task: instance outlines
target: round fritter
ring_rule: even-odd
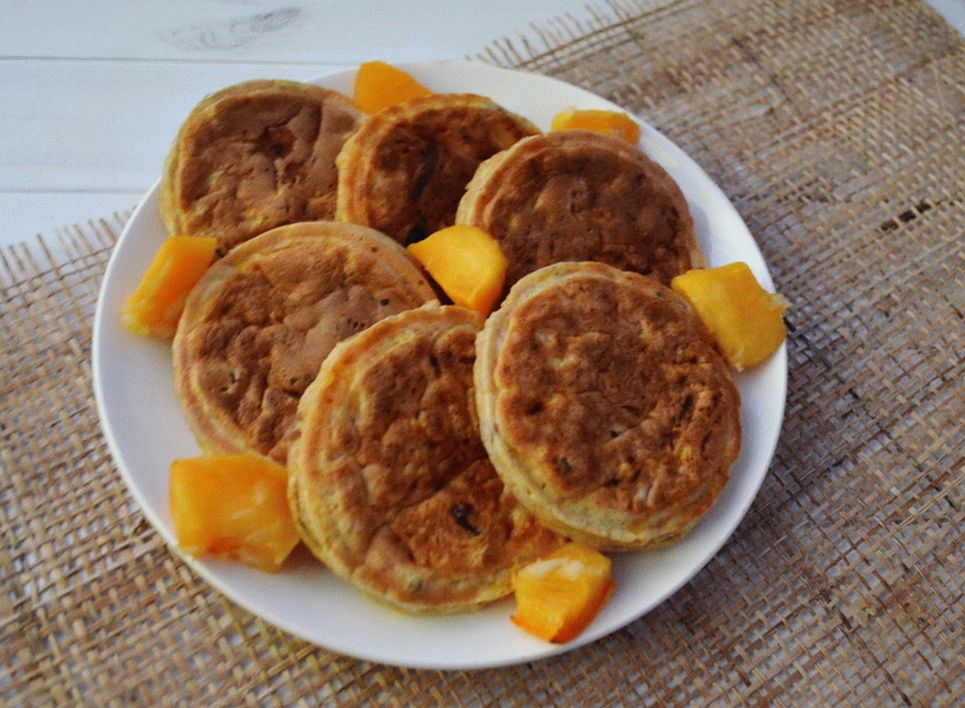
[[[525,137],[538,132],[534,125],[483,97],[469,94],[438,94],[411,100],[388,108],[375,115],[346,143],[337,160],[339,174],[337,219],[371,226],[406,244],[417,241],[439,229],[453,224],[457,206],[467,185],[481,162]]]
[[[668,286],[672,277],[703,264],[687,202],[677,185],[664,169],[635,147],[617,138],[586,131],[559,131],[527,138],[481,164],[459,205],[456,223],[476,225],[497,239],[509,262],[506,289],[526,274],[544,266],[561,261],[597,261],[653,277]]]
[[[520,279],[499,310],[489,318],[478,339],[474,381],[482,438],[494,465],[509,489],[550,528],[601,549],[655,548],[678,539],[709,509],[725,485],[740,445],[739,398],[730,370],[692,308],[679,295],[650,278],[595,262],[553,264]]]
[[[463,308],[430,305],[385,319],[334,348],[300,402],[295,444],[290,456],[289,501],[302,538],[315,555],[338,575],[374,597],[410,611],[451,611],[471,608],[510,593],[512,566],[546,554],[562,541],[539,524],[505,489],[480,442],[471,391],[475,339],[480,323],[475,314]]]
[[[254,452],[285,463],[289,441],[287,435],[300,397],[335,344],[389,315],[435,300],[434,291],[399,245],[374,230],[354,225],[326,222],[310,222],[282,226],[247,241],[213,264],[188,296],[172,346],[176,390],[201,447],[212,453]]]
[[[224,255],[230,248],[273,227],[290,223],[334,218],[336,201],[337,175],[335,159],[347,137],[364,121],[364,115],[343,95],[311,84],[277,80],[256,80],[238,84],[212,94],[195,107],[182,126],[167,159],[161,185],[160,212],[166,227],[171,234],[213,236],[218,239],[218,255]]]

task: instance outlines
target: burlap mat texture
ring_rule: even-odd
[[[601,705],[610,703],[955,704],[965,694],[963,590],[963,279],[965,42],[920,2],[733,1],[725,3],[684,1],[663,5],[626,2],[587,9],[586,17],[552,20],[528,37],[496,42],[477,57],[485,61],[545,73],[585,87],[643,116],[696,159],[730,197],[764,251],[779,289],[789,298],[789,393],[782,440],[760,494],[733,538],[695,579],[660,607],[615,635],[557,658],[504,669],[469,672],[413,671],[360,662],[293,639],[236,606],[205,584],[172,554],[138,511],[112,463],[94,409],[89,358],[92,316],[98,287],[124,215],[65,230],[55,238],[0,250],[0,702],[16,704],[261,704],[330,703]]]

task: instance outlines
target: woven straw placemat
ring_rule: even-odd
[[[135,506],[111,461],[93,407],[89,358],[92,315],[100,280],[125,215],[62,231],[57,238],[0,250],[0,702],[82,704],[369,702],[416,704],[711,702],[954,704],[965,694],[963,659],[963,351],[963,251],[965,42],[920,2],[684,1],[666,5],[623,2],[547,23],[527,39],[498,41],[478,57],[485,61],[542,72],[582,86],[639,113],[694,157],[726,191],[760,243],[779,289],[789,298],[789,395],[782,440],[761,492],[735,536],[693,581],[655,611],[606,639],[554,659],[497,670],[466,672],[411,671],[357,661],[291,638],[226,600],[172,555]]]

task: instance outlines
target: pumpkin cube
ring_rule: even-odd
[[[533,635],[555,643],[564,643],[578,636],[590,623],[607,601],[614,588],[611,576],[611,560],[596,550],[577,543],[567,543],[546,557],[522,567],[515,573],[513,582],[518,611],[510,618],[515,624]]]
[[[637,144],[640,133],[640,127],[629,115],[623,112],[602,110],[583,110],[569,109],[556,114],[551,123],[551,131],[574,130],[586,130],[620,138],[633,145]]]
[[[769,293],[762,288],[745,262],[735,262],[721,267],[691,270],[672,279],[671,287],[686,298],[696,309],[700,317],[717,341],[725,356],[735,369],[740,370],[759,364],[775,352],[785,338],[786,333],[782,315],[789,305],[781,295]]]
[[[233,455],[215,455],[176,460],[171,464],[169,493],[176,538],[180,547],[194,557],[209,553],[241,562],[268,572],[276,572],[300,540],[287,501],[287,468],[251,454]]]
[[[214,258],[216,239],[212,237],[173,236],[166,239],[158,249],[133,294],[127,298],[122,307],[122,321],[126,329],[135,334],[165,339],[173,337],[188,294],[204,274]]]
[[[372,61],[361,64],[355,77],[353,101],[359,109],[370,114],[374,114],[390,106],[414,98],[431,95],[431,91],[417,81],[405,71],[382,61]]]
[[[455,304],[475,310],[484,316],[488,315],[501,294],[508,264],[497,241],[485,231],[474,226],[456,225],[435,232],[426,238],[407,247],[410,254],[423,265],[426,270],[452,300]]]

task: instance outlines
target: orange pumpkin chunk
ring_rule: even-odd
[[[574,130],[587,130],[611,136],[620,138],[633,145],[637,144],[640,132],[640,126],[624,112],[600,110],[582,110],[570,109],[558,113],[551,122],[551,131]]]
[[[125,302],[122,308],[122,321],[126,329],[136,334],[151,336],[163,339],[173,337],[188,294],[210,265],[214,257],[216,239],[212,237],[173,236],[166,239],[157,251],[134,292]]]
[[[455,304],[475,310],[484,316],[488,315],[501,293],[505,278],[508,263],[497,241],[484,230],[468,225],[455,225],[435,232],[423,240],[410,245],[407,249],[414,258],[419,261]]]
[[[241,562],[268,572],[277,572],[299,540],[287,500],[287,471],[285,467],[253,455],[238,454],[205,456],[176,460],[171,464],[169,495],[178,545],[186,552],[194,556],[209,553]]]
[[[370,114],[374,114],[389,106],[414,98],[431,95],[431,91],[419,83],[407,72],[382,61],[373,61],[361,64],[356,74],[353,100],[359,109]]]
[[[782,315],[789,305],[781,295],[769,293],[762,288],[746,263],[736,262],[721,267],[691,270],[672,279],[671,287],[690,301],[705,324],[717,340],[728,361],[738,370],[757,365],[769,357],[785,339],[786,333]]]
[[[538,637],[556,643],[564,643],[578,636],[590,623],[607,601],[614,588],[611,576],[611,560],[596,550],[577,543],[567,543],[545,558],[533,562],[519,569],[514,576],[514,587],[518,611],[510,618],[517,626]]]

